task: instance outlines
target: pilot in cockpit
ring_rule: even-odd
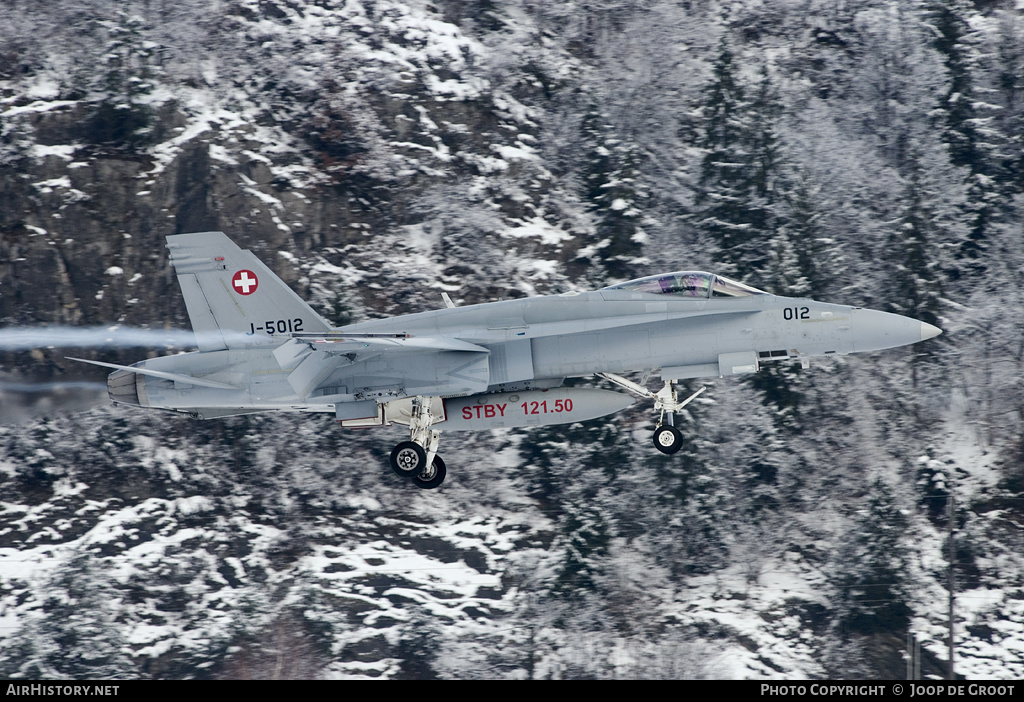
[[[685,296],[706,298],[708,291],[708,276],[697,273],[692,273],[682,276],[682,283],[679,293]]]

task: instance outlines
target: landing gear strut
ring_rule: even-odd
[[[410,440],[399,443],[391,452],[390,463],[393,471],[402,478],[411,478],[414,484],[423,489],[432,489],[441,485],[446,476],[446,467],[442,459],[436,454],[441,432],[430,429],[433,419],[430,409],[432,399],[425,397],[417,397],[413,400],[412,409],[409,415]]]
[[[661,452],[667,454],[673,454],[679,451],[682,445],[682,434],[674,427],[675,421],[675,413],[683,408],[706,390],[706,385],[702,387],[683,401],[678,401],[676,380],[666,380],[663,388],[656,393],[652,392],[644,386],[617,375],[609,373],[600,373],[599,375],[636,394],[654,401],[655,407],[660,413],[654,432],[654,445]]]

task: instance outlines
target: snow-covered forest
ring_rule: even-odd
[[[765,369],[753,377],[713,379],[685,414],[683,452],[665,457],[650,444],[655,412],[644,402],[612,417],[572,426],[445,435],[449,479],[439,491],[417,491],[386,467],[401,429],[349,432],[328,417],[258,416],[205,421],[108,407],[103,391],[76,403],[31,392],[34,384],[104,383],[105,373],[64,359],[74,355],[123,364],[184,349],[178,346],[1,347],[0,364],[0,678],[905,678],[908,641],[920,643],[922,676],[948,673],[949,573],[953,562],[955,672],[968,679],[1024,676],[1024,6],[1019,0],[587,0],[0,0],[0,333],[18,328],[190,328],[163,241],[168,234],[219,229],[252,250],[330,321],[342,323],[439,308],[443,291],[462,304],[596,287],[664,270],[699,269],[723,273],[772,292],[896,312],[941,326],[944,335],[914,347]]]

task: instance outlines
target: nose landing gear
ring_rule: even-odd
[[[663,388],[656,393],[652,392],[644,386],[612,373],[600,373],[599,375],[638,395],[653,400],[655,408],[660,412],[659,418],[654,431],[654,446],[661,452],[667,454],[673,454],[679,451],[682,445],[682,434],[674,427],[675,419],[675,413],[679,411],[705,391],[708,387],[704,386],[682,401],[678,400],[676,384],[676,380],[666,380]]]
[[[668,425],[657,426],[654,432],[654,444],[657,449],[663,453],[668,454],[674,454],[681,448],[682,442],[682,435],[674,426]]]

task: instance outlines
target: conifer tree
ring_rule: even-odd
[[[760,214],[752,200],[754,184],[750,146],[751,127],[745,90],[738,77],[733,50],[727,39],[722,39],[713,69],[713,77],[703,94],[701,109],[703,128],[697,144],[705,153],[701,163],[694,224],[713,238],[718,246],[723,273],[741,278],[758,268],[752,244],[757,241],[754,226]]]
[[[891,488],[880,478],[874,481],[870,487],[865,508],[857,522],[852,542],[841,556],[839,577],[837,581],[842,609],[841,622],[846,632],[858,634],[872,634],[880,632],[904,632],[908,626],[910,613],[906,583],[907,567],[903,535],[907,525],[907,520],[897,503]]]
[[[896,264],[893,280],[891,311],[938,326],[939,322],[938,316],[942,291],[934,253],[936,234],[935,216],[930,205],[931,194],[926,189],[919,157],[916,152],[911,154],[905,184],[902,212],[894,223],[890,240],[890,251]]]
[[[752,182],[751,196],[752,231],[760,233],[761,240],[773,238],[777,230],[779,214],[776,210],[780,187],[782,147],[777,125],[782,113],[782,106],[766,65],[763,65],[748,111],[750,124],[749,143]],[[759,257],[763,259],[766,255],[759,252]],[[763,268],[759,271],[763,274],[767,271]]]
[[[1000,114],[1001,130],[1006,140],[1005,151],[1002,155],[1004,174],[1004,187],[1011,194],[1024,193],[1024,23],[1011,11],[1002,16],[997,51],[1000,65],[997,74],[996,84],[1001,97],[1002,110]]]
[[[767,68],[763,67],[758,81],[750,92],[740,81],[733,51],[727,41],[723,40],[714,66],[712,82],[705,88],[701,110],[703,129],[697,145],[703,150],[694,221],[697,227],[709,234],[718,245],[725,274],[766,284],[771,271],[771,252],[778,245],[775,240],[779,226],[778,206],[782,165],[782,148],[777,126],[782,107]]]
[[[973,262],[973,269],[982,270],[987,266],[981,261],[988,247],[993,227],[998,218],[1000,197],[993,160],[994,136],[987,124],[987,115],[980,112],[975,73],[977,69],[977,44],[970,22],[975,12],[969,0],[934,0],[929,7],[928,16],[935,33],[934,46],[941,56],[947,73],[945,92],[940,104],[942,116],[942,136],[948,148],[951,164],[964,169],[967,175],[968,194],[966,210],[970,220],[969,231],[960,248],[964,256]]]
[[[584,494],[577,493],[574,499],[566,502],[562,525],[563,539],[562,549],[563,553],[562,562],[554,582],[554,593],[574,599],[596,588],[596,578],[608,553],[608,548],[611,536],[610,527],[600,505],[596,504],[589,490]]]
[[[833,243],[824,227],[825,214],[817,203],[822,189],[805,174],[800,174],[791,184],[783,196],[785,201],[785,215],[782,219],[772,252],[771,289],[777,294],[796,297],[820,298],[827,290],[834,272],[837,253],[831,249]]]
[[[118,609],[119,597],[104,573],[98,571],[92,554],[83,552],[57,567],[44,590],[45,596],[37,613],[9,642],[0,656],[0,676],[7,678],[52,679],[112,679],[135,676],[137,672],[129,654]]]
[[[593,104],[584,117],[582,128],[584,142],[589,149],[584,166],[584,186],[588,209],[595,218],[595,242],[596,255],[607,276],[616,279],[635,277],[636,272],[630,262],[642,251],[638,224],[640,212],[636,201],[642,196],[638,190],[636,156],[631,146],[614,136],[598,108]]]
[[[146,28],[144,19],[119,10],[116,20],[105,24],[109,38],[102,59],[104,66],[104,78],[101,86],[102,96],[92,121],[92,138],[97,143],[131,148],[141,142],[151,120],[150,109],[143,103],[143,98],[153,91],[151,64],[157,46],[143,37]]]
[[[800,256],[798,252],[802,242],[790,241],[787,236],[799,233],[786,227],[780,211],[781,200],[782,146],[777,126],[783,109],[767,68],[763,67],[750,96],[739,79],[733,52],[727,40],[723,40],[715,63],[712,82],[705,88],[702,110],[704,128],[699,144],[704,150],[698,196],[696,224],[716,241],[722,261],[722,273],[753,281],[778,293],[789,294],[789,281],[796,283],[807,276],[798,268],[813,252]],[[794,390],[788,369],[772,364],[750,382],[764,393],[765,403],[777,407],[776,417],[784,424],[792,424],[801,397]]]

